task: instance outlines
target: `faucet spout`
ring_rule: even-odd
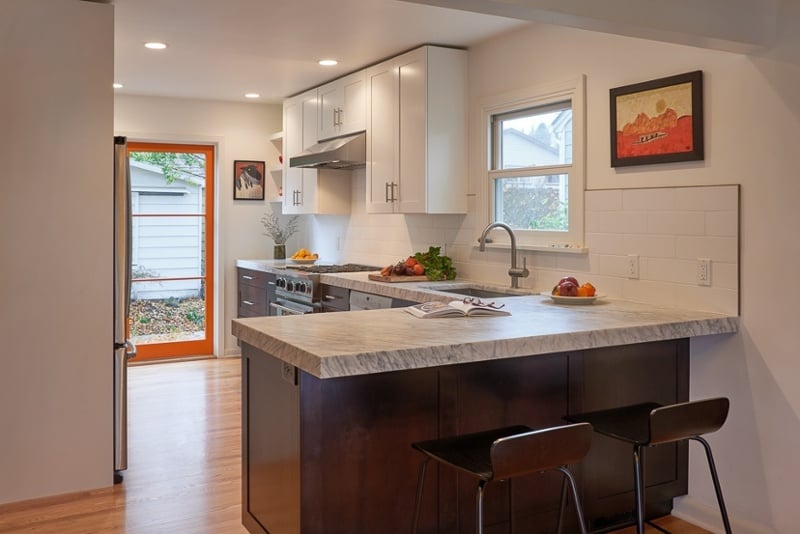
[[[519,278],[529,276],[529,272],[526,266],[526,261],[523,256],[523,269],[517,268],[517,246],[515,233],[511,227],[505,223],[501,222],[493,222],[485,227],[479,239],[479,251],[485,251],[485,245],[487,236],[490,231],[496,228],[500,228],[505,230],[509,234],[511,247],[511,264],[508,273],[511,278],[511,288],[519,288]]]

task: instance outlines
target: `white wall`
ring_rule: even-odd
[[[272,241],[265,235],[259,218],[278,205],[263,201],[233,200],[233,160],[253,160],[266,161],[267,168],[278,164],[278,152],[268,138],[282,129],[282,109],[280,105],[226,102],[166,98],[117,94],[115,99],[114,130],[117,135],[125,135],[134,140],[205,143],[217,145],[215,227],[215,242],[217,261],[215,268],[215,292],[216,296],[214,343],[216,356],[234,355],[239,353],[235,338],[230,335],[231,319],[236,317],[236,284],[235,261],[239,259],[272,257]]]
[[[732,412],[728,424],[712,438],[730,511],[738,519],[786,533],[795,531],[800,518],[793,481],[800,477],[800,418],[800,369],[794,333],[800,288],[791,282],[800,256],[800,243],[796,235],[800,220],[796,205],[800,192],[793,152],[800,129],[800,103],[792,96],[800,84],[800,70],[795,64],[566,29],[539,27],[521,31],[475,48],[471,54],[471,82],[474,98],[536,83],[545,75],[558,79],[585,72],[587,83],[587,186],[592,189],[742,183],[741,216],[741,332],[737,336],[696,340],[693,344],[691,395],[695,397],[723,394],[732,398]],[[704,70],[705,95],[706,157],[703,162],[618,169],[609,166],[609,88],[697,69]],[[692,452],[690,496],[678,505],[678,511],[695,514],[695,504],[714,506],[713,492],[701,466],[701,455]],[[480,172],[473,172],[471,190],[481,195]],[[517,68],[506,70],[494,58],[501,56]],[[798,17],[784,19],[796,29]],[[547,54],[531,54],[530,50],[549,50]]]
[[[800,71],[794,34],[787,29],[800,27],[799,9],[783,4],[781,40],[774,50],[755,57],[550,26],[532,26],[483,43],[470,49],[471,140],[469,215],[436,216],[367,215],[359,204],[364,195],[357,175],[353,179],[353,211],[351,217],[316,217],[311,226],[313,247],[330,247],[343,235],[341,253],[349,260],[386,264],[433,243],[444,241],[463,275],[507,284],[508,251],[474,253],[474,240],[488,220],[488,200],[475,133],[480,131],[479,99],[585,73],[587,100],[587,187],[595,191],[741,184],[740,230],[740,280],[741,332],[736,335],[697,339],[692,342],[691,397],[730,396],[733,410],[725,427],[711,437],[735,532],[795,532],[800,521],[795,485],[800,476],[800,368],[795,331],[800,288],[794,281],[800,257],[800,209],[800,186],[794,154],[800,131]],[[699,69],[704,71],[705,161],[615,169],[609,167],[609,88]],[[676,513],[719,529],[715,501],[701,452],[691,447],[690,495],[677,501]],[[575,260],[575,256],[526,253],[536,268],[532,279],[523,279],[523,285],[545,290],[558,269],[592,273],[596,267],[592,260]],[[667,285],[646,293],[653,302],[676,303]],[[729,287],[710,301],[730,311]]]
[[[5,0],[0,3],[0,72],[4,73],[0,93],[0,238],[2,249],[0,275],[0,503],[109,486],[113,481],[112,345],[112,280],[113,142],[112,137],[113,7],[74,0]]]

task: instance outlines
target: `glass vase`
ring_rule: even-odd
[[[285,244],[275,244],[273,250],[273,256],[275,260],[282,260],[286,258],[286,248]]]

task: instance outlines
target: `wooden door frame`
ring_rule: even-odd
[[[210,356],[214,354],[214,256],[215,252],[214,225],[216,150],[216,146],[212,144],[128,141],[128,156],[132,152],[199,152],[206,155],[205,214],[205,323],[205,339],[137,345],[137,356],[129,361],[133,363],[156,360],[202,356]]]

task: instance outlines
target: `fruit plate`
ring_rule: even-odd
[[[289,261],[291,263],[301,265],[311,265],[317,262],[319,260],[317,259],[294,259],[290,258]]]
[[[545,294],[548,296],[557,304],[562,304],[581,305],[592,304],[596,300],[603,297],[601,295],[597,295],[589,297],[581,297],[561,296],[549,294]]]

